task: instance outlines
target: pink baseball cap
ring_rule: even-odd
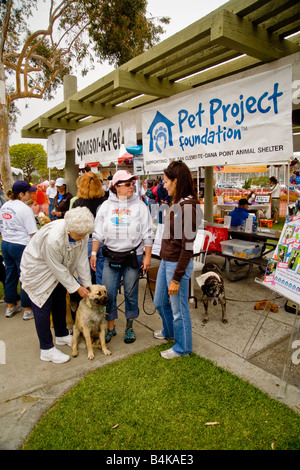
[[[128,181],[133,179],[137,180],[138,178],[138,176],[133,175],[129,172],[126,170],[118,170],[114,175],[112,179],[112,184],[114,185],[118,183],[119,182]]]

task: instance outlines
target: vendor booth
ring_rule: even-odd
[[[300,3],[281,0],[279,9],[276,1],[268,0],[263,2],[232,0],[210,14],[128,62],[81,91],[71,87],[62,103],[31,122],[22,129],[22,137],[48,139],[49,155],[51,150],[51,165],[64,168],[69,190],[75,194],[78,169],[92,162],[98,162],[102,170],[130,162],[130,157],[122,150],[142,145],[142,151],[135,162],[135,154],[131,159],[140,175],[161,172],[174,160],[182,160],[192,169],[204,168],[205,186],[204,214],[205,228],[213,227],[213,169],[217,166],[233,166],[291,164],[294,152],[300,152],[300,110],[299,87],[300,65]],[[225,227],[217,227],[228,233],[220,242],[226,242],[230,237],[236,240],[246,237],[262,248],[246,261],[262,259],[267,245],[264,240],[258,240],[259,234],[266,233],[274,246],[280,237],[268,227],[255,231],[245,230],[232,236]],[[220,245],[216,251],[231,263],[228,243],[224,252]],[[244,249],[235,242],[235,253]]]

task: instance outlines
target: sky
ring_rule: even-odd
[[[205,16],[227,2],[226,0],[148,0],[148,11],[153,17],[160,16],[169,16],[171,20],[169,25],[164,25],[165,34],[161,36],[161,41],[190,25],[197,20]],[[21,113],[17,120],[16,131],[10,136],[10,145],[22,143],[42,143],[46,149],[47,143],[46,139],[39,140],[37,139],[21,139],[21,128],[55,106],[63,101],[63,87],[57,90],[55,98],[49,101],[32,98],[33,99],[21,99],[15,102]],[[90,72],[83,78],[79,72],[77,78],[77,89],[79,91],[91,84],[96,80],[104,76],[114,68],[106,64],[95,64],[95,70]],[[41,22],[43,15],[46,21],[47,15],[46,2],[41,1],[41,5],[42,9],[38,16],[39,20],[39,29],[41,26]]]

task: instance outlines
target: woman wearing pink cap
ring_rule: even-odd
[[[133,320],[139,316],[138,297],[138,281],[140,269],[148,270],[151,263],[151,254],[153,238],[151,215],[146,205],[134,193],[135,183],[138,178],[125,170],[118,170],[113,177],[109,199],[102,204],[96,215],[93,237],[93,244],[90,262],[92,269],[95,270],[97,253],[101,243],[105,243],[102,252],[105,257],[103,272],[103,282],[106,286],[109,298],[109,302],[106,308],[106,318],[108,322],[108,327],[106,337],[106,342],[110,341],[112,337],[116,335],[115,321],[118,317],[117,306],[117,295],[121,280],[123,280],[125,299],[125,310],[126,324],[124,342],[129,343],[135,342],[136,337],[132,326]]]

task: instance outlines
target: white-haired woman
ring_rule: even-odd
[[[91,285],[90,269],[87,254],[88,235],[93,232],[94,224],[94,217],[87,207],[79,207],[68,211],[63,219],[54,221],[42,227],[36,235],[32,238],[24,251],[21,262],[21,282],[31,301],[41,352],[41,360],[59,363],[68,361],[70,357],[55,348],[50,328],[50,313],[52,313],[53,323],[57,345],[71,345],[72,336],[68,332],[66,324],[66,291],[71,294],[76,292],[82,297],[88,297],[88,292],[86,287]],[[75,272],[80,280],[80,285],[75,276]]]

